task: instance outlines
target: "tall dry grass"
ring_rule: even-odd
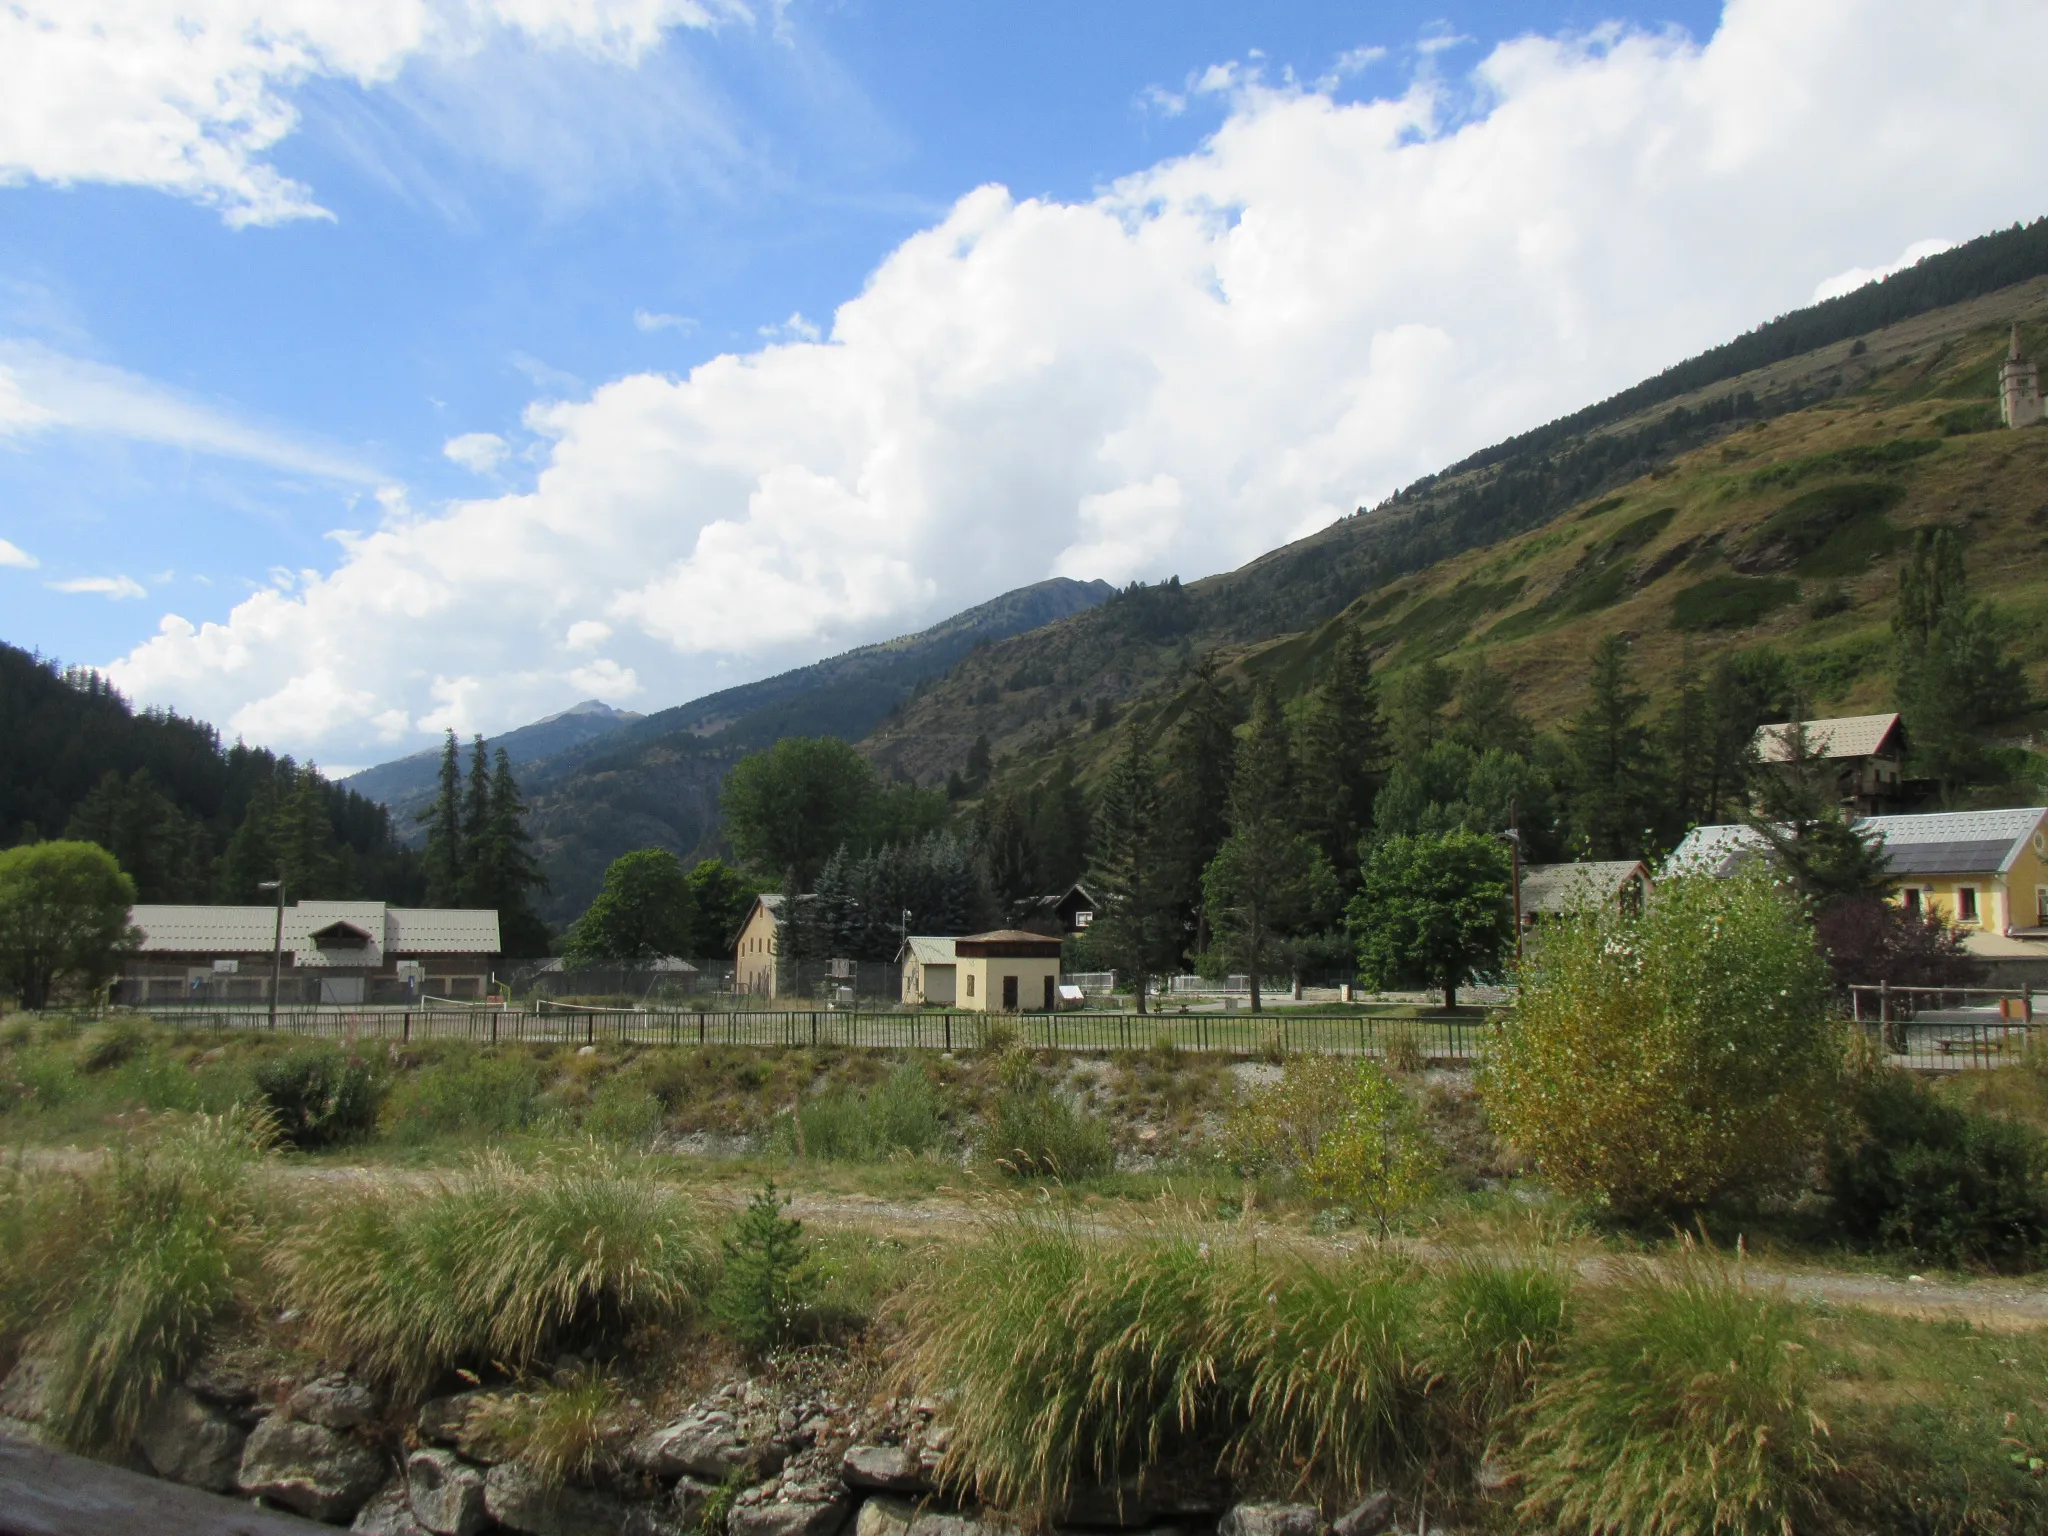
[[[565,1344],[615,1346],[633,1327],[691,1316],[700,1306],[715,1268],[703,1221],[691,1202],[658,1181],[643,1162],[595,1145],[523,1167],[496,1153],[477,1157],[464,1172],[424,1189],[388,1188],[342,1198],[275,1249],[272,1258],[285,1298],[306,1315],[313,1346],[405,1396],[424,1395],[453,1367],[496,1365],[522,1371],[550,1348]]]

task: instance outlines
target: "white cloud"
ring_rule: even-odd
[[[422,510],[346,540],[335,568],[247,598],[221,623],[173,621],[111,669],[123,689],[245,729],[260,718],[279,745],[356,755],[380,718],[400,709],[422,729],[498,729],[567,705],[597,650],[662,703],[918,625],[1049,573],[1192,577],[1232,566],[1491,442],[1587,403],[1801,302],[1826,275],[1885,260],[1931,230],[1986,231],[2048,207],[2048,162],[2009,130],[2007,102],[1980,89],[1983,57],[2048,57],[2048,9],[2034,0],[1954,0],[1933,27],[1909,0],[1736,0],[1710,42],[1624,31],[1502,44],[1455,81],[1418,73],[1397,94],[1350,104],[1222,67],[1226,120],[1197,152],[1152,166],[1079,203],[1024,200],[985,186],[891,253],[813,341],[784,328],[774,344],[705,362],[683,377],[637,374],[530,407],[525,424],[544,444],[531,490]],[[593,620],[615,631],[575,653],[562,637]],[[347,688],[301,682],[346,657]]]
[[[778,324],[761,326],[757,334],[770,341],[817,342],[823,337],[819,326],[805,317],[801,312],[793,312],[786,320]]]
[[[101,595],[116,601],[146,598],[148,592],[142,585],[126,575],[109,577],[83,577],[45,583],[50,590],[73,595]]]
[[[637,329],[644,333],[651,333],[666,329],[673,329],[686,333],[696,330],[698,322],[690,317],[650,311],[643,308],[635,308],[632,318]]]
[[[1909,268],[1926,258],[1953,248],[1959,242],[1936,238],[1916,241],[1907,247],[1896,260],[1878,267],[1853,267],[1816,285],[1811,302],[1818,303],[1840,296]]]
[[[612,626],[597,620],[580,620],[571,624],[566,631],[564,642],[566,649],[578,652],[594,650],[613,634]]]
[[[627,698],[639,692],[640,685],[634,671],[606,658],[601,658],[569,672],[568,679],[573,688],[588,696],[612,700]]]
[[[0,339],[0,439],[61,429],[146,442],[254,462],[294,473],[365,484],[375,481],[375,472],[341,451],[306,443],[249,423],[146,378],[114,367],[69,357],[32,342]]]
[[[41,564],[36,558],[4,538],[0,538],[0,568],[36,569]]]
[[[704,28],[748,16],[740,0],[178,0],[12,0],[0,9],[0,180],[93,181],[157,188],[220,208],[230,225],[265,224],[325,215],[309,188],[281,174],[263,158],[299,121],[288,93],[310,76],[346,80],[366,89],[393,81],[410,60],[463,58],[508,33],[530,45],[632,64],[674,27]]]
[[[455,436],[443,444],[443,454],[451,461],[477,474],[488,474],[496,470],[510,452],[508,443],[496,433],[474,432]]]

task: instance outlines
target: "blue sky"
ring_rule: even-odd
[[[133,693],[342,766],[413,749],[442,726],[496,729],[593,692],[643,709],[909,627],[1043,575],[1190,576],[1230,566],[1486,441],[1556,413],[1799,302],[1829,279],[2044,210],[2041,158],[1948,171],[1989,104],[1964,101],[1959,64],[2039,20],[2037,7],[1820,4],[1793,26],[1761,4],[1721,7],[864,3],[692,1],[191,0],[200,41],[143,31],[92,44],[128,70],[9,25],[89,14],[103,0],[34,0],[0,26],[1,90],[29,91],[34,105],[0,134],[0,540],[0,639],[105,666]],[[1856,123],[1821,127],[1845,37],[1862,53]],[[1787,80],[1812,87],[1811,119],[1785,106]],[[1686,103],[1662,149],[1659,93]],[[182,122],[209,90],[238,109]]]

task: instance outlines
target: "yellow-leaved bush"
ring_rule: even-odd
[[[1690,872],[1668,878],[1642,912],[1587,911],[1546,928],[1523,970],[1521,997],[1492,1040],[1480,1081],[1492,1124],[1564,1192],[1592,1198],[1630,1218],[1673,1212],[1724,1196],[1760,1194],[1793,1186],[1808,1168],[1838,1098],[1844,1055],[1844,1031],[1830,1004],[1829,981],[1803,900],[1759,864],[1725,879]]]

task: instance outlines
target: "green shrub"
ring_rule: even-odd
[[[1690,631],[1751,627],[1769,614],[1797,600],[1800,583],[1788,578],[1755,578],[1732,575],[1714,575],[1681,590],[1672,599],[1672,628]]]
[[[23,1051],[15,1060],[13,1096],[16,1101],[41,1110],[60,1108],[77,1100],[84,1093],[85,1083],[71,1052],[58,1048],[44,1046]]]
[[[389,1118],[391,1132],[401,1140],[419,1141],[445,1135],[464,1136],[511,1133],[529,1128],[541,1109],[540,1069],[530,1060],[520,1055],[468,1049],[428,1064],[403,1078],[391,1098]]]
[[[1945,1263],[2023,1267],[2048,1244],[2048,1142],[2030,1128],[1976,1109],[1949,1104],[1904,1072],[1879,1064],[1860,1075],[1854,1098],[1854,1133],[1837,1139],[1828,1154],[1828,1182],[1838,1220],[1848,1235],[1862,1244],[1900,1249],[1919,1259]]]
[[[1068,1103],[1041,1083],[1010,1087],[999,1094],[990,1113],[983,1143],[983,1154],[1013,1177],[1020,1179],[1048,1178],[1076,1181],[1109,1172],[1114,1162],[1108,1130],[1100,1120]]]
[[[632,1426],[632,1408],[612,1373],[586,1366],[569,1372],[540,1389],[492,1398],[482,1402],[470,1423],[469,1431],[521,1462],[544,1486],[555,1488],[572,1481],[586,1483],[617,1468],[621,1446]]]
[[[1512,1458],[1522,1494],[1517,1513],[1529,1528],[1560,1532],[1784,1536],[1819,1524],[1821,1483],[1833,1465],[1823,1443],[1825,1428],[1810,1406],[1810,1344],[1789,1304],[1745,1289],[1738,1275],[1690,1255],[1670,1277],[1645,1268],[1598,1293],[1599,1306],[1571,1340],[1529,1405],[1523,1437]]]
[[[866,1089],[839,1088],[803,1103],[797,1112],[804,1155],[821,1160],[860,1162],[883,1160],[899,1152],[917,1155],[937,1150],[944,1142],[946,1132],[944,1099],[923,1067],[907,1062],[894,1070],[882,1083]]]
[[[1954,408],[1936,417],[1944,436],[1966,435],[1997,430],[2002,424],[1997,406],[1986,403]]]
[[[1803,903],[1759,865],[1727,880],[1687,873],[1660,882],[1657,899],[1639,913],[1609,911],[1572,917],[1549,927],[1525,966],[1518,1003],[1492,1042],[1479,1080],[1492,1125],[1565,1193],[1592,1197],[1628,1218],[1673,1211],[1726,1196],[1758,1194],[1795,1186],[1812,1162],[1840,1092],[1844,1044],[1831,1009],[1829,976]]]
[[[1564,1272],[1547,1262],[1506,1261],[1467,1256],[1456,1259],[1435,1280],[1425,1348],[1435,1385],[1432,1400],[1437,1416],[1447,1424],[1446,1441],[1475,1457],[1483,1452],[1508,1415],[1523,1401],[1536,1374],[1552,1362],[1565,1335],[1572,1290]]]
[[[1344,1109],[1340,1120],[1322,1136],[1316,1153],[1302,1168],[1308,1184],[1326,1198],[1341,1200],[1371,1215],[1385,1236],[1392,1218],[1415,1206],[1431,1191],[1440,1161],[1416,1105],[1374,1061],[1362,1060],[1347,1066]]]
[[[147,1050],[150,1043],[149,1031],[133,1020],[118,1019],[102,1027],[85,1043],[78,1056],[80,1066],[87,1072],[98,1072],[119,1066]]]
[[[1341,1126],[1349,1105],[1350,1068],[1340,1057],[1302,1053],[1283,1057],[1280,1081],[1253,1089],[1238,1102],[1226,1121],[1222,1141],[1224,1156],[1241,1175],[1255,1177],[1268,1174],[1295,1175],[1317,1158],[1323,1138]]]
[[[239,1278],[253,1242],[253,1215],[247,1175],[272,1132],[263,1116],[247,1111],[167,1126],[153,1141],[125,1147],[89,1174],[28,1178],[16,1169],[0,1227],[10,1259],[0,1261],[9,1299],[0,1311],[17,1347],[47,1360],[50,1369],[46,1426],[63,1444],[84,1451],[125,1448],[156,1394],[185,1371],[214,1323],[235,1305]]]
[[[295,1147],[308,1148],[336,1144],[364,1137],[375,1129],[383,1086],[368,1064],[326,1044],[305,1044],[257,1061],[252,1073],[258,1099],[272,1112],[280,1140]]]
[[[711,1301],[711,1312],[743,1348],[757,1354],[795,1337],[808,1320],[819,1291],[819,1274],[798,1221],[780,1215],[787,1199],[779,1198],[770,1183],[754,1194],[722,1243],[724,1267]]]
[[[479,1157],[461,1174],[425,1189],[380,1189],[339,1199],[272,1253],[285,1297],[305,1315],[314,1347],[404,1395],[421,1396],[456,1366],[523,1368],[555,1345],[615,1346],[633,1327],[684,1319],[697,1308],[712,1268],[692,1205],[656,1180],[646,1165],[593,1145],[560,1159],[523,1168],[494,1153]]]

